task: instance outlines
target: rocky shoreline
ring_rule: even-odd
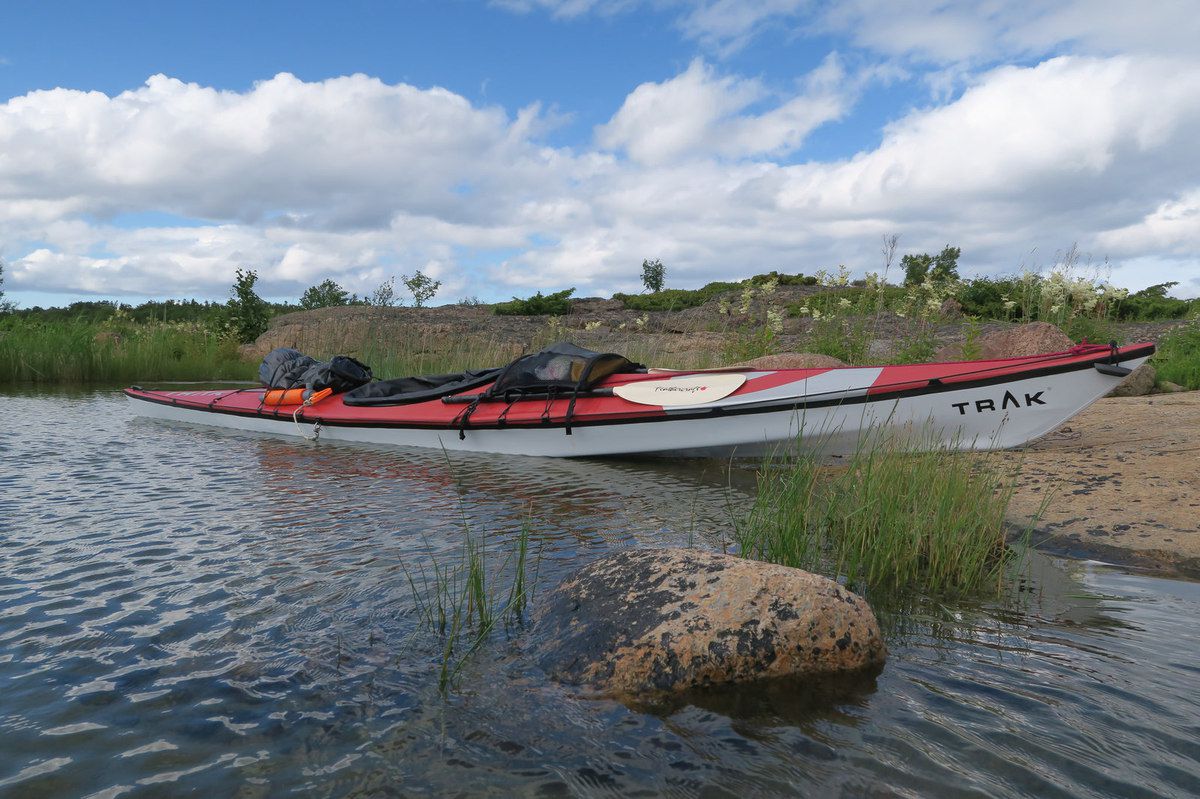
[[[1101,400],[1060,428],[1021,451],[1005,453],[1005,458],[1021,469],[1009,512],[1014,530],[1024,530],[1049,495],[1050,499],[1035,526],[1032,541],[1040,550],[1200,579],[1200,439],[1200,391],[1133,397],[1112,397]]]
[[[286,313],[273,318],[267,331],[251,344],[243,345],[242,355],[257,360],[276,347],[285,346],[320,355],[368,353],[374,341],[410,342],[422,354],[434,353],[454,343],[465,351],[513,352],[513,357],[538,342],[565,338],[585,347],[621,352],[656,353],[665,360],[657,365],[686,368],[699,358],[707,367],[724,356],[732,339],[743,334],[753,321],[737,314],[722,313],[718,301],[678,311],[633,311],[614,299],[586,298],[571,302],[571,313],[560,316],[498,316],[488,305],[448,305],[431,308],[344,306]],[[911,336],[910,321],[885,312],[870,320],[870,359],[882,362],[900,350]],[[774,348],[777,352],[803,351],[813,319],[785,315]],[[1113,328],[1123,342],[1156,340],[1181,322],[1117,323]],[[968,336],[968,324],[951,316],[927,328],[938,347],[962,346]],[[778,306],[802,300],[822,289],[790,286],[779,288],[771,301]],[[979,337],[1022,327],[1019,323],[994,321],[977,324],[971,334]]]
[[[1200,392],[1157,394],[1152,370],[1146,366],[1127,381],[1117,396],[1102,400],[1060,429],[1020,451],[1003,455],[1022,469],[1009,516],[1014,529],[1025,529],[1049,492],[1054,498],[1037,522],[1033,541],[1046,551],[1200,578]],[[593,349],[627,353],[636,358],[650,353],[662,367],[693,368],[728,364],[729,339],[736,334],[737,318],[720,313],[715,302],[676,312],[636,312],[611,299],[573,300],[571,313],[560,317],[496,316],[488,305],[458,305],[424,308],[335,307],[280,315],[257,341],[242,348],[245,358],[258,358],[275,347],[286,346],[321,354],[370,355],[367,342],[384,340],[414,349],[416,354],[436,354],[451,344],[496,359],[498,363],[554,339],[566,339]],[[969,326],[962,320],[947,319],[932,327],[940,360],[959,359],[969,332],[980,358],[1064,350],[1072,342],[1052,325],[991,322]],[[872,321],[871,359],[884,362],[903,345],[908,322],[885,313]],[[778,351],[802,351],[811,320],[787,316],[774,347]],[[1181,322],[1114,324],[1123,342],[1156,340]],[[826,356],[802,355],[791,358],[775,355],[753,362],[761,368],[789,367],[838,364]],[[781,287],[775,302],[795,301],[821,290],[810,287]]]

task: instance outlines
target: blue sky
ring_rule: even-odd
[[[685,286],[774,268],[810,272],[844,263],[858,273],[877,269],[880,236],[897,232],[903,253],[959,245],[967,272],[990,274],[1053,265],[1058,252],[1077,242],[1097,270],[1130,287],[1178,279],[1180,295],[1200,294],[1200,171],[1192,142],[1200,138],[1200,31],[1187,3],[1162,0],[1130,9],[1109,0],[1034,0],[1021,7],[980,8],[978,3],[859,0],[830,4],[777,0],[509,0],[505,2],[5,3],[0,16],[0,251],[9,295],[25,306],[87,298],[224,297],[234,268],[256,267],[266,293],[285,299],[328,276],[361,293],[390,276],[422,269],[444,281],[441,302],[472,295],[487,299],[575,285],[583,295],[636,288],[641,258],[663,258],[671,285]]]

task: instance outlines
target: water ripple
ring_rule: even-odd
[[[40,392],[5,397],[14,421],[0,432],[0,795],[112,797],[183,793],[334,796],[412,794],[648,796],[1191,796],[1200,794],[1200,592],[1199,587],[1067,564],[1044,562],[1036,598],[1019,608],[958,608],[938,619],[904,615],[888,635],[893,658],[878,677],[804,684],[783,682],[686,696],[666,705],[638,708],[582,697],[551,683],[522,657],[521,634],[498,635],[463,667],[459,690],[446,700],[436,691],[440,646],[419,631],[409,576],[460,556],[466,526],[501,550],[527,526],[540,563],[540,591],[589,557],[616,546],[695,543],[715,547],[729,531],[728,502],[740,502],[745,476],[711,463],[569,462],[304,443],[133,420],[122,398],[111,392]]]

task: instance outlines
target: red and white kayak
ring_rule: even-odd
[[[890,430],[929,445],[971,449],[1013,448],[1049,432],[1112,390],[1132,370],[1154,353],[1153,343],[1116,347],[1083,344],[1063,353],[997,360],[862,367],[756,371],[742,370],[612,375],[595,391],[575,398],[537,398],[478,404],[463,421],[464,403],[451,397],[395,406],[363,407],[345,404],[338,393],[308,406],[268,406],[264,390],[159,391],[132,387],[125,391],[141,416],[249,431],[447,450],[564,457],[646,454],[686,456],[761,456],[791,445],[818,449],[831,456],[852,454],[869,431]]]

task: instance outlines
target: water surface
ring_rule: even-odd
[[[409,576],[458,558],[466,526],[502,551],[526,524],[539,554],[538,590],[546,590],[579,564],[615,547],[669,544],[719,547],[751,481],[717,463],[587,462],[495,457],[446,458],[442,453],[305,442],[136,420],[124,400],[112,391],[12,393],[3,397],[9,422],[0,429],[0,795],[37,796],[411,796],[454,794],[508,796],[1192,796],[1200,794],[1200,592],[1199,587],[1075,562],[1038,559],[1015,604],[982,607],[913,600],[913,611],[886,617],[891,658],[880,675],[819,684],[780,683],[693,695],[669,704],[639,708],[582,697],[547,680],[522,653],[528,642],[519,628],[498,632],[465,666],[449,697],[438,692],[440,643],[419,625]]]

